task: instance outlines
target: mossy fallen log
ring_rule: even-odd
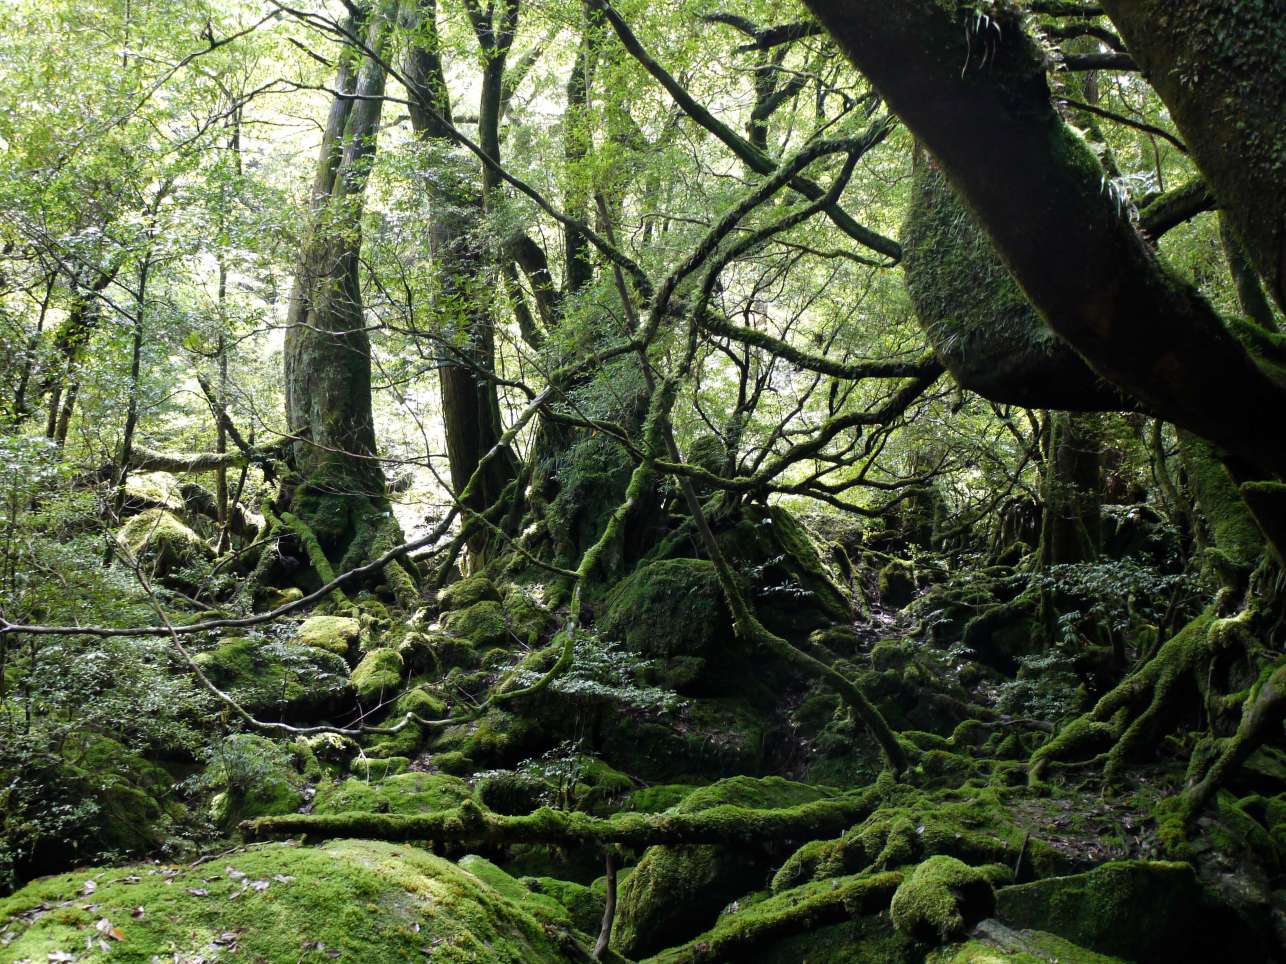
[[[766,810],[724,805],[693,813],[619,814],[609,819],[544,807],[527,816],[509,816],[492,813],[467,800],[455,809],[414,815],[361,812],[329,814],[297,814],[244,821],[240,828],[250,840],[287,835],[303,835],[316,840],[351,837],[392,841],[424,841],[478,844],[543,843],[570,846],[600,846],[612,844],[641,848],[654,845],[707,844],[741,845],[764,840],[814,839],[837,835],[873,812],[879,800],[872,787],[860,792],[786,808]]]

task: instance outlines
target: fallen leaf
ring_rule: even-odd
[[[140,919],[144,917],[145,913],[145,908],[141,905],[135,907],[131,912],[131,917],[135,919]]]
[[[273,880],[283,884],[287,884],[291,882],[296,878],[292,876],[278,874],[273,876]]]
[[[209,895],[209,890],[202,888],[189,888],[188,893],[194,896],[201,897],[205,897]]]
[[[122,931],[112,925],[109,919],[103,917],[95,925],[96,930],[101,934],[108,936],[117,941],[122,941],[126,938]]]
[[[97,888],[97,883],[92,880],[87,880],[82,884],[81,893],[86,895],[93,894]]]
[[[261,892],[266,890],[269,888],[270,884],[268,880],[258,880],[251,882],[250,886],[257,892]]]

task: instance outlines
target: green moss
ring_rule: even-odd
[[[544,636],[553,628],[555,621],[553,616],[519,587],[513,587],[505,594],[503,605],[509,627],[516,636],[531,646],[538,645]]]
[[[304,802],[303,790],[305,781],[298,765],[299,759],[292,747],[256,734],[243,733],[229,736],[221,743],[206,769],[206,783],[221,789],[211,800],[211,814],[224,829],[234,828],[241,820],[292,813],[300,809]]]
[[[496,892],[519,906],[538,920],[557,927],[571,928],[572,921],[567,909],[554,898],[534,891],[485,858],[475,855],[466,855],[457,862],[460,867],[472,874]]]
[[[664,951],[650,960],[658,964],[670,964],[735,960],[759,960],[758,953],[777,939],[786,938],[825,925],[839,923],[870,915],[885,907],[902,878],[897,872],[873,875],[856,875],[831,881],[811,883],[751,904],[721,917],[714,927],[684,945]],[[915,960],[906,942],[872,925],[877,934],[872,955],[832,958],[872,964],[878,961]],[[858,934],[868,933],[868,927],[858,927]],[[827,956],[803,960],[833,960]],[[804,947],[809,947],[806,937],[801,942]],[[887,952],[887,958],[873,955]]]
[[[446,702],[439,696],[429,690],[421,684],[408,690],[400,696],[394,705],[394,716],[399,716],[408,712],[415,713],[418,717],[428,720],[435,720],[443,718],[446,714]]]
[[[427,946],[434,960],[447,964],[557,962],[570,960],[531,914],[454,864],[410,846],[348,840],[313,848],[279,845],[258,846],[197,867],[144,865],[105,870],[89,870],[37,882],[0,902],[0,918],[11,938],[4,950],[5,959],[47,960],[57,952],[82,955],[87,943],[97,948],[97,922],[107,920],[123,937],[109,943],[108,959],[145,964],[154,959],[214,959],[235,953],[237,959],[271,962],[422,960]],[[91,878],[97,885],[90,903],[78,895]]]
[[[408,772],[411,761],[406,757],[391,756],[383,759],[360,756],[352,761],[351,768],[354,776],[364,781],[380,781],[392,776]]]
[[[713,564],[703,559],[669,559],[644,565],[614,587],[608,598],[602,625],[605,636],[622,641],[631,651],[658,661],[653,681],[669,689],[689,690],[705,677],[708,670],[722,673],[725,661],[731,657],[732,628]]]
[[[629,958],[643,956],[687,938],[710,926],[719,912],[731,899],[755,889],[772,860],[771,849],[734,848],[709,845],[649,848],[628,881],[620,888],[617,923],[613,938],[614,945]],[[830,795],[827,790],[772,777],[765,778],[735,777],[693,791],[676,808],[676,812],[691,813],[726,804],[768,810],[812,802]]]
[[[364,705],[369,706],[391,697],[396,694],[401,684],[402,658],[396,650],[389,648],[380,648],[367,653],[353,670],[351,678],[358,700]]]
[[[605,903],[605,894],[590,886],[547,876],[521,878],[521,882],[534,893],[548,896],[562,906],[576,928],[590,934],[596,933],[601,924]]]
[[[257,638],[231,638],[223,641],[216,649],[199,654],[195,658],[207,676],[253,714],[283,715],[290,718],[306,718],[338,710],[352,699],[348,666],[342,658],[326,650],[294,645],[286,645]]]
[[[463,609],[452,611],[446,616],[445,625],[448,632],[466,641],[478,651],[494,647],[507,647],[511,638],[504,608],[500,602],[484,600]]]
[[[453,808],[473,795],[468,785],[459,777],[421,772],[401,772],[373,781],[351,778],[340,783],[324,783],[317,788],[313,812],[320,814],[330,814],[357,811],[403,814],[434,812]]]
[[[885,565],[880,571],[878,577],[878,589],[881,601],[887,608],[902,609],[914,599],[916,588],[914,569],[907,563],[900,560],[895,560]]]
[[[493,582],[486,575],[479,573],[464,578],[443,589],[438,597],[439,606],[443,611],[466,609],[482,601],[500,602],[501,598]]]
[[[898,888],[892,900],[890,911],[895,926],[910,937],[927,944],[941,944],[962,936],[968,927],[991,914],[995,907],[996,898],[993,886],[983,873],[955,858],[937,854],[920,863]]]
[[[356,651],[361,634],[361,623],[355,618],[325,615],[317,615],[309,618],[301,623],[295,634],[295,642],[301,645],[318,648],[345,657],[349,656]]]
[[[175,515],[164,509],[149,509],[129,519],[116,535],[122,547],[145,567],[162,576],[169,575],[177,570],[211,558],[213,553],[209,545]]]
[[[1235,914],[1220,906],[1204,891],[1191,866],[1185,863],[1137,861],[1110,862],[1084,874],[1051,878],[998,890],[997,917],[1010,926],[1046,931],[1098,952],[1136,960],[1183,959],[1190,960],[1213,959],[1242,960],[1259,959],[1253,934],[1238,922]]]

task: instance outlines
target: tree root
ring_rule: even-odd
[[[619,814],[609,819],[576,812],[543,808],[527,816],[506,816],[486,811],[469,800],[452,810],[410,815],[352,812],[329,815],[301,814],[259,818],[243,822],[240,828],[249,840],[296,834],[318,839],[353,837],[397,842],[422,841],[480,844],[546,843],[570,847],[618,845],[639,848],[657,845],[719,844],[743,846],[762,840],[812,840],[836,835],[873,813],[879,799],[872,787],[860,792],[786,808],[766,810],[724,805],[693,813],[646,814]]]
[[[1145,663],[1100,699],[1093,709],[1067,724],[1054,738],[1032,754],[1028,781],[1037,784],[1050,764],[1082,762],[1093,754],[1104,758],[1107,782],[1120,783],[1126,765],[1146,754],[1183,716],[1203,707],[1213,722],[1241,712],[1242,726],[1251,728],[1240,743],[1241,730],[1216,766],[1220,780],[1252,750],[1243,749],[1261,736],[1265,721],[1286,710],[1286,675],[1277,673],[1261,677],[1263,684],[1246,700],[1242,695],[1224,696],[1218,685],[1227,668],[1238,660],[1256,661],[1259,647],[1249,627],[1255,611],[1249,608],[1230,618],[1219,618],[1213,604],[1179,631]],[[1261,698],[1266,702],[1261,706],[1254,701]]]

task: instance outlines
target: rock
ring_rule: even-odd
[[[556,927],[569,929],[574,925],[566,908],[554,898],[534,891],[490,861],[480,856],[471,854],[463,857],[458,861],[459,867],[472,874],[492,889],[521,907],[537,919]]]
[[[256,734],[243,733],[227,736],[205,769],[205,782],[209,785],[223,788],[211,799],[211,816],[226,829],[232,829],[242,820],[263,816],[283,815],[299,810],[304,801],[303,790],[305,781],[297,766],[298,760],[290,747]]]
[[[325,650],[279,643],[263,639],[235,637],[223,640],[217,648],[197,655],[195,659],[212,682],[227,692],[252,714],[273,715],[290,719],[304,719],[340,709],[352,700],[352,691],[348,677],[348,666],[342,658]]]
[[[627,881],[620,888],[613,944],[625,957],[640,958],[688,939],[713,924],[720,911],[733,899],[763,886],[765,873],[775,860],[770,845],[756,848],[703,845],[675,847],[657,846],[649,848]],[[825,789],[798,784],[778,777],[752,778],[741,775],[696,790],[679,804],[675,812],[696,812],[726,803],[761,809],[778,809],[821,799],[829,795]]]
[[[1046,931],[1095,951],[1134,960],[1243,961],[1266,959],[1267,950],[1259,936],[1203,888],[1190,864],[1178,862],[1113,861],[1082,874],[1040,880],[999,889],[996,917],[1011,927]]]
[[[596,934],[601,924],[605,903],[605,884],[601,892],[598,888],[547,876],[521,877],[520,882],[534,893],[548,896],[559,903],[565,910],[576,928],[588,934]]]
[[[573,960],[528,910],[456,865],[413,846],[340,839],[315,848],[278,844],[256,846],[197,867],[145,865],[90,869],[36,882],[0,902],[0,919],[9,930],[4,959],[45,961],[62,952],[82,959],[87,941],[96,947],[102,920],[123,935],[112,956],[133,961],[219,959],[277,962],[336,959],[357,962],[425,960],[427,948],[436,964],[550,964]],[[97,883],[91,904],[79,896],[87,879]],[[40,908],[61,905],[57,913],[44,913]]]
[[[361,634],[361,624],[356,618],[324,615],[317,615],[305,620],[296,631],[295,640],[297,644],[325,650],[347,658],[353,653],[358,645]]]
[[[170,576],[181,569],[211,559],[214,552],[203,539],[172,512],[164,509],[149,509],[129,519],[117,534],[117,540],[130,555],[146,568],[163,577]]]
[[[513,634],[531,646],[536,646],[552,627],[555,621],[552,615],[520,588],[515,586],[505,594],[503,602],[507,623]]]
[[[895,926],[906,935],[920,942],[933,945],[943,944],[963,936],[972,924],[991,915],[995,908],[996,898],[994,888],[985,874],[953,857],[938,855],[929,858],[917,866],[898,888],[893,897],[890,912]]]
[[[880,570],[878,580],[878,589],[881,603],[886,607],[900,610],[913,600],[917,589],[912,568],[906,563],[895,559]]]
[[[443,589],[438,598],[439,607],[444,611],[464,609],[483,601],[500,602],[501,598],[495,586],[489,578],[482,574],[476,574],[464,578]]]
[[[503,605],[499,601],[483,600],[463,609],[452,611],[447,615],[444,625],[448,632],[466,641],[474,648],[479,651],[495,647],[507,647],[511,638]]]
[[[407,814],[434,812],[452,809],[473,795],[469,786],[459,777],[421,772],[402,772],[376,780],[353,778],[337,783],[324,783],[319,785],[312,812],[326,814],[354,811]]]
[[[351,679],[359,702],[366,706],[374,704],[394,696],[400,687],[403,663],[402,658],[396,650],[389,648],[379,648],[366,654],[352,672]]]

